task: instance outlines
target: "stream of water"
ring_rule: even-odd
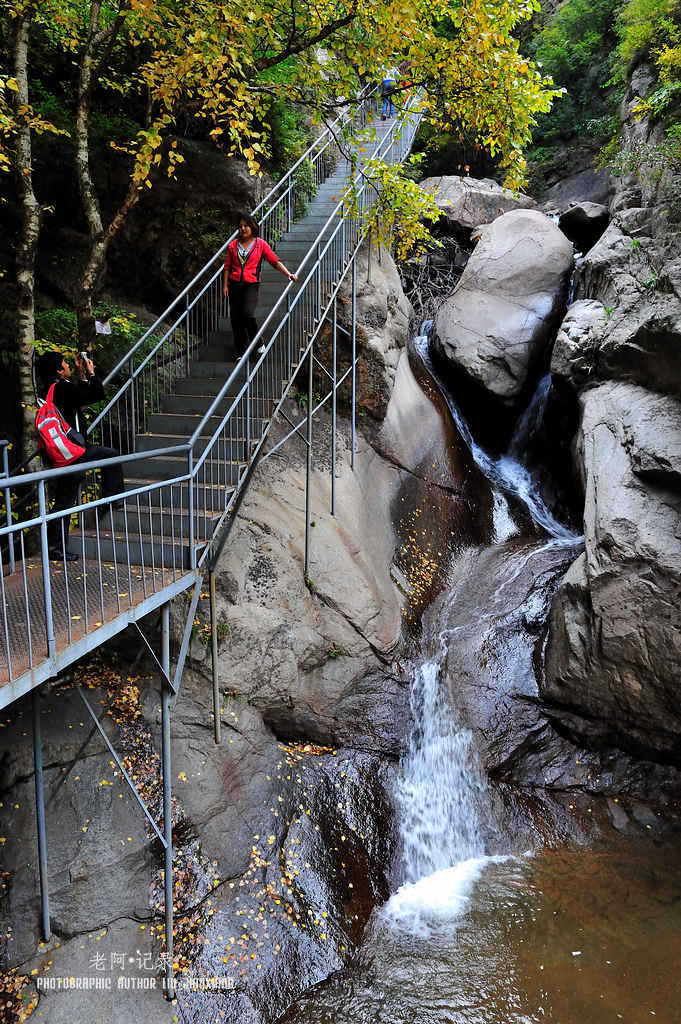
[[[518,853],[496,820],[490,786],[478,760],[475,737],[457,707],[448,654],[457,641],[445,598],[424,629],[422,656],[412,665],[411,703],[413,727],[396,794],[402,853],[402,885],[372,916],[356,966],[320,986],[285,1016],[290,1024],[524,1024],[549,1020],[562,1024],[603,1024],[622,1020],[635,1024],[655,1018],[670,1024],[681,1019],[681,985],[673,957],[681,951],[681,865],[665,867],[670,855],[649,843],[639,847],[625,844],[577,849],[536,849]],[[549,547],[579,551],[582,539],[555,518],[521,460],[530,438],[540,427],[551,382],[548,375],[541,380],[504,456],[492,458],[478,445],[455,403],[445,394],[458,431],[494,489],[495,542],[501,544],[516,531],[506,499],[519,500],[548,536],[516,560],[492,596],[496,604],[530,560]],[[433,377],[425,328],[414,344]]]

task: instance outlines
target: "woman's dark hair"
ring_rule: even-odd
[[[249,214],[240,214],[238,218],[237,223],[238,224],[243,221],[249,226],[252,232],[254,237],[259,237],[259,228],[258,224],[253,217]]]

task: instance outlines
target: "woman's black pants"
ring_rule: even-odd
[[[255,337],[258,330],[255,314],[260,286],[256,283],[245,283],[229,280],[228,285],[229,302],[234,346],[237,357],[241,357],[246,351],[250,343]]]

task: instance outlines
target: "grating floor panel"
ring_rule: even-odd
[[[172,584],[183,575],[181,569],[154,569],[83,559],[70,563],[50,562],[50,586],[56,649],[60,652],[119,615],[142,603],[146,598]],[[0,586],[4,591],[5,600],[0,602],[0,687],[48,659],[48,651],[45,622],[45,601],[40,560],[28,560],[18,565],[15,573],[2,577]]]

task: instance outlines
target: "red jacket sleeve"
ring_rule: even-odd
[[[279,263],[279,259],[267,242],[261,239],[262,245],[262,251],[264,256],[268,263],[274,267]]]
[[[229,277],[234,265],[234,260],[232,243],[230,243],[227,249],[224,266],[225,271],[228,277]]]

